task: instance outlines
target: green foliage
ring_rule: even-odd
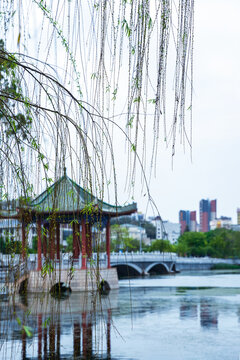
[[[54,268],[52,263],[50,262],[52,261],[47,260],[43,265],[41,271],[41,275],[44,279],[48,273],[49,275],[53,272]]]
[[[0,237],[0,253],[1,253],[5,254],[6,248],[5,242],[3,238],[4,237]]]
[[[173,246],[170,242],[169,240],[165,240],[160,239],[153,241],[151,245],[148,247],[148,251],[153,251],[168,252],[172,252],[174,251],[174,247]]]
[[[111,243],[111,250],[113,251],[117,251],[122,250],[123,252],[128,251],[138,251],[140,247],[140,243],[139,240],[134,239],[130,237],[127,228],[123,227],[122,228],[119,224],[115,224],[111,226],[111,238],[112,236]]]
[[[72,252],[73,250],[73,236],[71,233],[67,238],[66,240],[67,244],[65,251],[68,252]]]
[[[14,256],[14,254],[21,254],[22,250],[22,245],[21,241],[14,241],[14,239],[12,239],[6,238],[5,247],[5,254],[12,254],[10,255]]]
[[[32,237],[32,249],[29,249],[29,253],[37,253],[37,250],[38,240],[36,235]]]
[[[136,145],[134,144],[131,145],[131,150],[135,152],[136,152]]]
[[[33,335],[33,331],[31,327],[24,325],[22,323],[21,319],[18,317],[16,317],[16,320],[20,328],[22,328],[22,332],[25,332],[28,337],[32,337]]]
[[[240,266],[236,264],[232,264],[218,263],[220,264],[215,264],[210,268],[213,270],[239,270],[240,268]]]
[[[178,243],[176,247],[177,253],[182,256],[207,256],[219,258],[240,258],[240,232],[237,232],[222,228],[210,231],[206,233],[196,232],[186,232],[178,239]]]
[[[131,37],[130,36],[132,32],[131,28],[130,28],[126,19],[125,18],[122,22],[122,27],[125,31],[127,37]]]
[[[47,328],[47,327],[50,323],[51,318],[49,317],[47,318],[46,318],[42,326],[42,328]]]
[[[196,256],[206,256],[206,249],[207,245],[206,236],[204,233],[196,232],[186,232],[179,238],[178,243],[178,251],[181,255]]]
[[[128,251],[128,252],[131,251],[135,251],[133,252],[139,251],[140,247],[140,242],[139,240],[128,237],[124,239],[123,250],[123,252]]]
[[[10,254],[13,256],[16,254],[21,254],[22,250],[22,242],[16,239],[14,235],[14,232],[10,228],[8,229],[4,229],[3,234],[4,235],[0,237],[0,253],[6,254]]]
[[[22,140],[26,140],[28,137],[28,130],[32,123],[32,119],[30,111],[29,100],[23,96],[20,81],[17,75],[17,64],[16,60],[13,55],[9,54],[5,49],[3,40],[0,38],[0,86],[1,90],[0,95],[0,99],[1,103],[0,108],[0,121],[4,123],[5,131],[8,137],[15,136],[16,140],[20,142],[19,137]],[[23,103],[25,108],[24,113],[16,113],[15,104],[15,100],[19,100]]]
[[[24,325],[23,326],[23,330],[26,334],[28,337],[32,337],[33,336],[33,332],[31,327]]]

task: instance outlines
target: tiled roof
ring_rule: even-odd
[[[107,213],[111,215],[119,215],[127,213],[134,213],[137,209],[137,204],[133,203],[125,206],[121,206],[111,205],[107,203],[100,200],[89,192],[85,190],[68,177],[65,173],[60,179],[51,186],[32,201],[29,205],[29,207],[37,212],[42,213],[50,213],[53,209],[57,212],[71,212],[84,211],[85,208],[90,205],[99,209],[100,212]]]

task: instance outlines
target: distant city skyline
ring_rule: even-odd
[[[182,234],[185,230],[187,226],[190,231],[210,231],[210,221],[217,220],[232,220],[232,224],[240,225],[240,207],[236,209],[235,213],[235,217],[230,216],[227,214],[223,214],[217,213],[217,206],[218,202],[217,199],[212,200],[210,199],[200,199],[196,207],[192,210],[188,209],[184,209],[182,208],[178,210],[178,219],[174,221],[171,217],[167,219],[163,217],[162,220],[164,221],[168,221],[181,224],[181,232]],[[201,225],[201,216],[203,219],[204,225]],[[204,215],[201,215],[201,205],[203,210]],[[206,225],[208,228],[207,230]]]
[[[178,214],[180,209],[198,209],[200,199],[217,199],[218,205],[218,216],[228,216],[232,218],[233,223],[237,224],[237,208],[240,208],[239,175],[240,177],[239,159],[240,109],[239,111],[240,95],[239,87],[240,81],[240,73],[239,69],[240,57],[240,48],[235,45],[239,42],[240,26],[239,18],[240,8],[240,0],[232,0],[227,1],[219,0],[208,1],[204,0],[195,3],[194,67],[193,122],[193,133],[192,160],[188,145],[182,146],[179,141],[172,164],[171,148],[162,144],[159,149],[156,170],[156,178],[152,178],[150,187],[151,195],[155,202],[163,219],[178,223]],[[147,205],[147,199],[140,192],[134,197],[138,204],[138,209],[151,215],[153,211]],[[170,103],[168,103],[168,116],[172,115]]]

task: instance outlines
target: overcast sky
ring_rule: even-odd
[[[178,214],[180,209],[197,210],[197,217],[199,222],[199,202],[201,198],[217,199],[217,215],[231,216],[236,224],[236,210],[240,205],[240,175],[239,152],[240,114],[239,108],[240,102],[240,23],[239,19],[240,9],[240,0],[197,0],[195,5],[194,74],[193,119],[193,141],[192,162],[187,148],[185,154],[183,148],[179,146],[175,156],[172,169],[171,149],[166,150],[161,144],[158,155],[156,178],[152,180],[150,190],[161,215],[163,219],[178,222]],[[126,199],[123,188],[125,164],[120,150],[117,158],[119,166],[120,183],[118,195],[120,203],[124,203]],[[139,211],[146,212],[146,197],[141,197],[138,190],[134,199],[138,204]],[[148,215],[152,215],[151,210],[148,208]]]
[[[196,0],[195,6],[194,74],[193,119],[193,139],[192,162],[188,147],[185,153],[182,147],[178,146],[172,169],[171,149],[165,150],[164,144],[161,144],[158,153],[156,178],[152,179],[150,190],[156,204],[163,219],[178,222],[178,214],[180,209],[197,210],[197,218],[199,222],[199,202],[201,198],[217,199],[217,215],[231,216],[234,224],[236,221],[236,210],[240,205],[240,166],[239,161],[240,107],[240,23],[239,19],[240,9],[240,0]],[[118,147],[118,139],[113,139],[117,145],[116,154],[118,166],[119,188],[118,194],[120,203],[125,203],[126,197],[124,191],[125,167],[126,157]],[[140,185],[136,182],[136,195],[135,200],[138,204],[139,211],[146,212],[146,197],[140,197]],[[168,101],[169,113],[172,113],[172,102]],[[152,140],[150,135],[148,144],[150,149]],[[149,216],[152,210],[148,209]]]
[[[239,109],[240,101],[240,23],[239,19],[240,9],[240,0],[203,0],[195,2],[194,83],[193,124],[193,161],[191,162],[188,150],[185,155],[180,147],[175,157],[173,171],[171,167],[171,158],[169,152],[161,152],[159,162],[157,177],[152,183],[151,190],[163,219],[174,221],[178,221],[178,213],[180,209],[197,210],[197,217],[199,222],[199,200],[203,198],[217,199],[217,215],[231,216],[234,224],[236,221],[236,210],[240,205],[240,165],[239,156],[240,113]],[[139,209],[144,211],[144,202],[138,201]]]

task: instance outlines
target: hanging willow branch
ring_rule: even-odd
[[[151,172],[158,162],[159,142],[171,144],[173,157],[178,139],[185,145],[186,139],[191,149],[193,18],[194,0],[179,0],[178,6],[171,0],[152,1],[148,0],[91,1],[81,2],[74,0],[67,2],[63,0],[57,1],[29,0],[25,2],[6,0],[0,4],[1,20],[1,28],[4,35],[5,48],[11,52],[15,68],[13,72],[6,75],[18,78],[18,93],[21,88],[21,97],[15,97],[7,93],[7,89],[1,88],[1,113],[5,123],[1,124],[3,136],[1,140],[9,154],[15,156],[18,147],[17,165],[24,172],[27,167],[32,169],[37,162],[39,175],[43,169],[52,171],[53,178],[57,178],[66,161],[71,165],[76,180],[82,180],[89,189],[94,181],[98,189],[103,189],[112,173],[116,184],[113,141],[116,125],[124,131],[127,141],[128,160],[126,168],[126,175],[130,191],[135,182],[137,158],[139,157],[143,170]],[[31,118],[30,124],[21,124],[21,119],[17,119],[17,109],[19,114],[25,114]],[[174,95],[169,93],[174,78]],[[11,120],[12,115],[17,126],[15,130]],[[9,142],[15,145],[9,151]],[[26,146],[21,151],[21,141]],[[4,153],[1,161],[6,164]],[[6,114],[7,104],[11,104]],[[80,171],[75,171],[77,163]],[[82,106],[84,100],[87,108]],[[192,68],[188,72],[189,63]],[[150,146],[152,155],[149,157]],[[39,154],[33,155],[33,150]],[[175,69],[173,66],[175,56]]]
[[[137,170],[140,169],[144,191],[150,203],[157,210],[151,196],[147,171],[150,179],[152,170],[157,165],[160,142],[171,144],[172,156],[174,156],[178,138],[184,145],[187,139],[191,149],[193,20],[194,0],[179,0],[178,6],[171,0],[89,0],[83,1],[67,0],[6,0],[0,2],[0,26],[1,30],[0,51],[0,207],[4,200],[18,200],[24,204],[47,188],[63,174],[63,169],[67,166],[71,177],[86,190],[103,200],[113,192],[116,206],[118,205],[117,190],[117,153],[123,151],[122,144],[126,143],[127,161],[121,160],[121,177],[125,177],[130,196],[133,196]],[[171,101],[171,87],[174,78],[173,99]]]

